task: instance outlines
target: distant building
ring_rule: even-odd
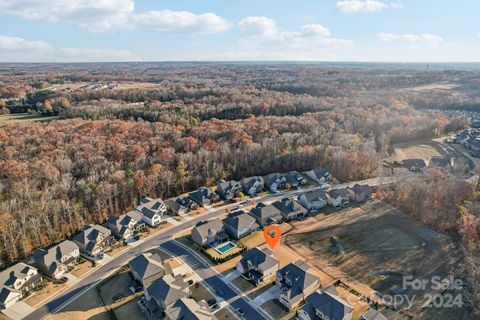
[[[140,201],[140,205],[135,208],[135,210],[142,214],[142,221],[149,225],[149,226],[154,227],[158,225],[162,222],[163,218],[166,213],[167,209],[166,204],[160,199],[154,199],[147,197],[143,197]]]
[[[242,186],[243,192],[251,197],[255,197],[256,196],[261,192],[263,191],[264,187],[264,181],[263,177],[255,176],[253,177],[242,178],[240,182]]]
[[[346,188],[340,188],[338,189],[334,189],[327,192],[327,196],[329,204],[334,207],[338,209],[341,208],[349,207],[350,195]]]
[[[266,248],[261,250],[258,248],[254,248],[242,254],[242,259],[236,264],[236,269],[241,272],[243,277],[251,281],[257,285],[261,283],[266,282],[271,279],[274,278],[279,268],[280,261],[275,258],[273,253],[270,249]]]
[[[230,181],[220,180],[216,182],[217,188],[217,192],[224,201],[232,200],[240,196],[242,189],[241,185],[239,182],[235,181]]]
[[[309,210],[312,211],[318,210],[327,206],[328,202],[328,199],[326,194],[325,191],[316,189],[314,190],[308,191],[301,194],[298,198],[299,203],[304,207]]]
[[[368,185],[364,184],[366,185],[355,184],[354,186],[350,188],[351,187],[347,188],[347,189],[350,195],[350,199],[353,201],[357,203],[364,203],[372,199],[372,188]]]
[[[200,222],[192,229],[191,234],[191,238],[194,242],[203,247],[210,247],[224,242],[228,240],[228,237],[225,231],[225,228],[222,222],[218,219],[213,219],[208,221]]]
[[[307,179],[297,171],[291,171],[287,173],[287,182],[292,188],[296,188],[307,184]]]
[[[307,263],[299,260],[289,264],[276,272],[276,284],[281,291],[278,300],[290,310],[294,308],[304,301],[308,296],[317,290],[320,286],[320,279],[316,276],[308,271],[311,267]]]
[[[20,262],[8,268],[0,273],[0,285],[1,289],[0,294],[0,308],[7,309],[16,302],[22,299],[23,295],[34,289],[40,284],[42,283],[42,278],[37,269],[24,263]]]
[[[35,264],[41,272],[51,279],[59,279],[71,268],[77,264],[80,253],[80,249],[73,241],[66,240],[48,250],[42,249],[36,249],[33,256]]]
[[[202,187],[197,190],[189,193],[189,198],[191,199],[199,205],[201,206],[210,205],[220,200],[220,196],[208,188],[204,187]]]
[[[188,198],[183,196],[179,196],[179,197],[167,201],[167,206],[171,212],[173,214],[181,216],[184,215],[192,210],[194,210],[198,209],[199,205],[195,202],[192,200]]]
[[[330,170],[323,168],[318,167],[304,173],[306,174],[306,175],[318,183],[325,183],[328,181],[332,180],[332,176]]]
[[[424,160],[422,159],[404,159],[406,160],[402,160],[402,165],[410,171],[415,172],[424,171],[426,168],[426,164]]]
[[[269,189],[270,191],[275,193],[286,188],[287,183],[287,179],[286,175],[278,173],[273,173],[263,177],[265,185],[265,187]]]

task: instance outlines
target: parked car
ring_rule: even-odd
[[[236,311],[236,313],[242,317],[244,316],[244,313],[242,309],[238,308],[234,311]]]
[[[330,188],[330,184],[324,183],[322,183],[318,189],[321,190],[326,190]]]
[[[230,209],[233,211],[238,210],[243,208],[245,207],[241,204],[234,206]]]
[[[132,238],[136,241],[140,240],[140,236],[136,235]]]
[[[188,282],[188,285],[192,285],[194,283],[193,280],[189,279],[191,280],[188,280],[187,284]]]
[[[112,298],[113,302],[116,303],[120,301],[122,301],[126,298],[125,297],[123,293],[119,293],[115,295]]]

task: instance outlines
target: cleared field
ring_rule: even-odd
[[[50,116],[34,115],[26,113],[19,113],[17,114],[0,115],[0,125],[4,123],[8,123],[27,122],[48,121],[54,120],[59,118],[56,116]]]
[[[312,264],[324,272],[351,285],[356,283],[365,284],[382,295],[393,294],[403,287],[402,282],[404,276],[413,276],[417,279],[430,279],[434,276],[447,277],[458,255],[457,250],[451,240],[446,236],[436,233],[398,210],[383,203],[377,202],[360,207],[347,209],[336,214],[328,215],[317,224],[315,230],[289,235],[286,240],[286,244],[293,250],[303,256]],[[415,296],[415,309],[425,302],[423,295],[429,293],[435,293],[430,285],[423,290],[413,290],[410,286],[401,291],[410,296]],[[330,253],[331,237],[336,237],[344,250],[343,254]]]

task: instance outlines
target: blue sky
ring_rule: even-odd
[[[480,61],[480,1],[476,0],[341,0],[242,0],[236,1],[216,0],[36,0],[0,0],[0,62],[89,61],[108,61],[221,60],[373,61],[435,61]]]

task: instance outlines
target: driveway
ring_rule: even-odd
[[[239,277],[241,275],[240,271],[236,270],[234,270],[224,277],[226,281],[230,282],[235,279]]]
[[[273,299],[278,297],[282,291],[278,288],[279,287],[275,285],[252,300],[253,304],[259,307],[266,302]]]
[[[20,302],[17,302],[7,309],[6,310],[2,310],[2,314],[3,313],[11,319],[15,320],[17,319],[21,319],[35,310],[35,309],[26,303],[22,301],[18,301]]]

